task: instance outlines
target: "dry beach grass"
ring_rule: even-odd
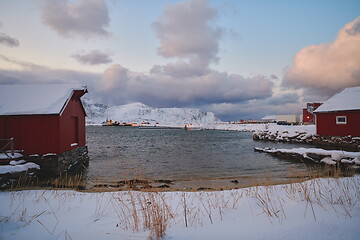
[[[266,186],[290,183],[299,182],[317,178],[353,176],[358,172],[357,169],[347,168],[343,168],[337,165],[323,165],[303,163],[303,168],[288,168],[288,174],[280,178],[275,176],[270,172],[266,172],[261,176],[244,176],[234,177],[230,179],[197,179],[179,180],[175,181],[167,179],[149,179],[141,170],[137,173],[129,174],[124,171],[118,176],[114,176],[112,181],[107,180],[103,184],[101,180],[90,180],[86,179],[86,174],[81,173],[71,174],[62,174],[57,177],[51,177],[42,179],[24,174],[10,185],[6,190],[14,191],[18,190],[58,189],[66,189],[91,192],[126,191],[128,190],[162,192],[165,191],[201,191],[228,190],[256,186]]]
[[[331,212],[338,216],[343,216],[350,218],[359,213],[358,203],[360,199],[360,178],[343,176],[354,176],[355,172],[335,166],[328,166],[310,165],[310,172],[302,169],[289,169],[289,175],[280,181],[270,173],[266,173],[261,179],[249,176],[241,177],[231,181],[227,180],[233,190],[219,191],[222,185],[203,185],[203,191],[197,191],[197,187],[190,189],[174,188],[171,181],[162,180],[158,182],[148,179],[142,174],[128,176],[126,180],[114,179],[115,185],[106,185],[86,190],[83,174],[65,175],[39,183],[37,179],[25,176],[14,182],[9,192],[2,193],[12,195],[8,205],[4,204],[0,212],[0,239],[7,239],[8,226],[12,226],[11,233],[15,236],[21,233],[21,229],[38,225],[50,238],[63,239],[75,239],[66,223],[62,216],[64,209],[81,208],[81,204],[86,201],[89,206],[85,212],[91,212],[93,216],[89,225],[95,225],[112,215],[110,223],[113,229],[119,229],[136,234],[146,233],[150,239],[159,239],[164,238],[169,230],[176,227],[191,228],[201,227],[209,224],[214,225],[229,218],[229,211],[237,211],[242,212],[250,209],[252,219],[263,216],[272,224],[281,224],[286,222],[289,215],[294,214],[289,209],[289,205],[298,204],[302,207],[301,213],[298,218],[311,217],[314,222],[318,221],[319,211]],[[155,187],[167,182],[172,188],[159,188]],[[37,191],[23,191],[27,189],[37,189]],[[10,211],[5,211],[4,206],[9,207]],[[67,226],[60,231],[62,225]]]
[[[296,216],[300,218],[310,216],[316,223],[319,209],[328,212],[333,212],[337,216],[344,216],[350,218],[355,214],[359,213],[356,205],[360,199],[360,179],[356,177],[347,177],[343,178],[334,177],[330,178],[316,178],[306,181],[295,182],[282,185],[276,185],[256,186],[247,188],[225,191],[171,192],[143,191],[130,191],[87,193],[65,190],[14,191],[7,193],[12,195],[8,213],[1,212],[0,221],[1,229],[6,228],[8,222],[18,222],[20,226],[24,227],[37,224],[51,236],[54,236],[57,232],[58,225],[64,224],[60,215],[63,208],[74,208],[68,204],[80,197],[79,204],[83,201],[91,201],[87,211],[92,212],[95,217],[91,224],[95,223],[114,213],[113,224],[118,228],[137,233],[148,232],[149,239],[159,239],[164,237],[168,229],[175,226],[190,227],[200,227],[207,224],[213,224],[229,217],[227,214],[229,210],[241,211],[250,208],[252,217],[264,216],[273,224],[285,222],[289,214],[288,205],[303,203],[302,215]],[[70,233],[65,230],[61,233],[63,239],[73,239]],[[44,220],[51,215],[52,222]],[[250,200],[255,204],[244,204]],[[35,207],[38,205],[46,206],[42,208]],[[69,181],[66,185],[70,185]]]

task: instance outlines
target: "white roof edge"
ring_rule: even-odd
[[[66,107],[70,101],[73,95],[75,90],[72,90],[71,94],[70,95],[67,99],[63,106],[62,106],[61,110],[59,114],[61,116],[65,110],[66,108]]]
[[[339,112],[354,111],[360,111],[360,107],[359,109],[350,109],[338,110],[334,110],[320,111],[314,111],[314,113],[318,113],[333,112]]]
[[[85,92],[86,94],[87,92],[87,86],[86,85],[82,86],[84,88],[82,89],[73,89],[70,95],[67,99],[62,108],[59,114],[61,116],[66,108],[66,107],[74,94],[75,91],[81,90]],[[84,106],[82,106],[85,112],[85,115],[87,115],[85,110]],[[82,104],[80,100],[81,106]]]
[[[87,92],[87,86],[79,84],[35,84],[31,85],[0,85],[0,115],[4,116],[21,115],[61,115],[72,97],[75,91],[82,91]]]
[[[335,112],[352,111],[356,111],[360,110],[360,86],[356,86],[358,87],[354,87],[346,88],[342,91],[336,94],[331,97],[315,110],[314,113]]]

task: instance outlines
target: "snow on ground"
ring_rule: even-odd
[[[247,131],[251,132],[260,131],[267,131],[271,133],[274,133],[279,132],[284,134],[293,135],[297,133],[304,132],[311,134],[315,134],[316,133],[316,129],[315,125],[277,125],[276,123],[260,124],[235,124],[222,123],[218,124],[203,124],[195,125],[193,126],[198,127],[206,129],[220,130],[239,131]]]
[[[301,156],[306,159],[311,159],[309,160],[317,161],[313,156],[311,157],[308,155],[313,154],[320,156],[326,156],[321,159],[320,162],[330,165],[334,165],[338,162],[349,164],[360,165],[360,152],[351,152],[339,150],[327,150],[319,148],[298,148],[286,149],[264,148],[255,148],[256,151],[259,151],[269,153],[278,153],[293,154],[297,154]]]
[[[0,165],[0,174],[5,174],[10,173],[21,172],[26,171],[30,169],[40,169],[40,166],[34,163],[29,162],[24,164],[14,164],[12,160],[12,164],[11,162],[10,165]]]
[[[264,186],[217,192],[141,192],[129,191],[117,192],[85,193],[66,190],[47,190],[8,192],[0,192],[0,239],[141,239],[156,238],[156,233],[162,229],[165,233],[164,239],[302,239],[327,239],[358,239],[360,232],[358,225],[360,221],[360,177],[345,178],[315,179],[300,183],[272,186]]]
[[[0,153],[0,159],[10,159],[8,158],[13,159],[15,159],[23,157],[24,156],[20,153],[16,152],[15,151],[14,156],[10,153],[4,154],[6,153]]]
[[[175,127],[183,127],[187,124],[191,124],[195,128],[220,130],[237,131],[248,131],[252,132],[259,131],[269,131],[272,133],[293,135],[300,132],[304,132],[312,135],[316,133],[315,125],[288,126],[278,125],[274,123],[262,124],[232,124],[221,122],[215,116],[213,112],[203,112],[198,109],[190,108],[153,108],[141,103],[134,103],[118,106],[108,106],[103,104],[99,104],[85,98],[83,100],[88,116],[86,120],[88,125],[94,125],[99,124],[107,119],[110,119],[121,122],[134,122],[138,123],[145,122],[152,124],[158,123],[162,126]]]
[[[14,166],[17,165],[26,163],[26,161],[24,160],[12,160],[12,162],[11,160],[9,164]]]
[[[26,171],[30,169],[40,169],[40,166],[36,164],[31,162],[26,162],[25,160],[19,159],[21,160],[14,160],[10,161],[8,165],[0,165],[0,174],[4,174],[20,172]],[[9,152],[8,154],[0,153],[0,159],[4,159],[9,160],[9,158],[12,159],[18,159],[22,157],[23,157],[23,155],[15,152],[13,157]]]
[[[283,149],[279,149],[271,148],[269,149],[262,149],[265,151],[271,153],[277,152],[286,153],[296,153],[301,155],[305,158],[309,156],[306,156],[310,153],[311,153],[319,155],[325,155],[329,156],[335,161],[339,161],[344,158],[353,158],[360,157],[360,152],[351,152],[339,150],[327,150],[319,148],[301,148]],[[260,148],[255,148],[258,149]]]

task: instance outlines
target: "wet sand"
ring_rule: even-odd
[[[176,181],[166,180],[155,180],[151,181],[134,179],[136,180],[120,181],[103,184],[99,183],[95,184],[88,184],[85,191],[94,192],[121,191],[135,190],[138,191],[186,191],[218,191],[236,189],[257,186],[275,185],[288,183],[301,182],[310,179],[310,177],[303,176],[279,179],[275,179],[270,176],[261,178],[247,177],[243,177],[231,179],[196,179]]]

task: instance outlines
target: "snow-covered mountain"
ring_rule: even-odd
[[[91,100],[84,98],[82,101],[87,113],[87,117],[86,122],[89,124],[98,124],[108,119],[110,119],[121,122],[137,122],[135,123],[148,122],[152,124],[159,123],[169,125],[187,124],[191,123],[193,124],[212,123],[221,122],[212,112],[202,112],[201,110],[194,108],[154,108],[138,102],[119,106],[110,106],[103,104],[96,103]]]

